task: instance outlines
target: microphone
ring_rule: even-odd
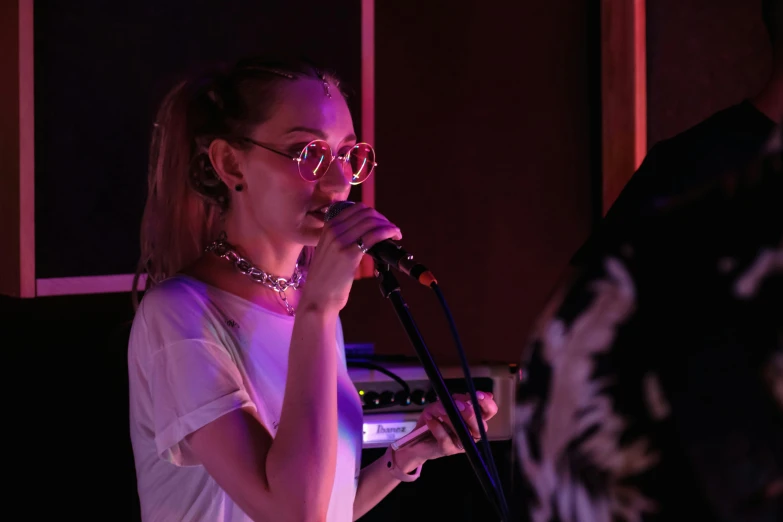
[[[433,274],[423,265],[415,261],[412,255],[405,251],[400,245],[389,239],[378,243],[367,250],[367,254],[371,256],[377,263],[388,265],[413,278],[425,286],[429,287],[437,282]],[[328,222],[354,203],[350,201],[338,201],[333,203],[328,207],[325,218],[325,222]]]

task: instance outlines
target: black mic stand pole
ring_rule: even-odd
[[[390,299],[401,322],[419,358],[436,393],[443,405],[454,427],[474,471],[487,497],[493,505],[502,522],[510,522],[508,508],[501,499],[498,489],[501,485],[495,484],[462,417],[456,407],[439,370],[423,340],[405,302],[402,297],[398,281],[387,265],[375,262],[375,275],[379,282],[382,295]],[[493,458],[490,454],[486,458]]]

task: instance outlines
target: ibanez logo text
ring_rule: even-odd
[[[378,424],[377,429],[377,434],[382,434],[393,433],[400,434],[408,432],[405,426],[389,427]]]

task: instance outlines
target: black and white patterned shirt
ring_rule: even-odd
[[[761,158],[740,169],[733,168],[670,198],[659,199],[657,213],[644,216],[620,235],[604,237],[599,248],[593,248],[575,278],[554,298],[539,321],[522,363],[524,378],[517,395],[515,447],[525,486],[524,511],[533,522],[556,521],[783,521],[783,175],[778,134]]]

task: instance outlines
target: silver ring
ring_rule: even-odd
[[[362,238],[359,238],[357,241],[357,245],[360,250],[365,254],[366,254],[368,250],[364,244]]]

